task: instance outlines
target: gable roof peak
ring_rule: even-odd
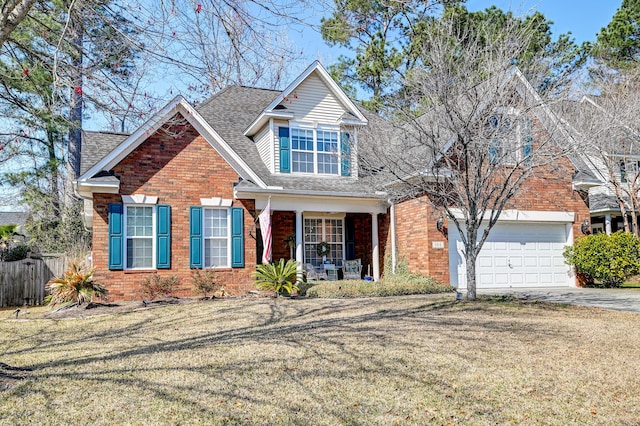
[[[320,62],[319,60],[315,60],[274,99],[249,126],[244,133],[247,136],[251,136],[262,127],[268,116],[275,114],[282,114],[283,110],[277,110],[277,108],[283,98],[288,97],[303,82],[312,74],[316,73],[329,90],[350,113],[354,115],[358,124],[367,124],[368,121],[355,104],[346,94],[333,79],[329,73]]]

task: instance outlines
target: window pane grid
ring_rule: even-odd
[[[331,249],[329,255],[325,257],[327,261],[332,263],[337,264],[343,260],[343,219],[321,219],[309,218],[304,220],[304,251],[305,261],[319,267],[322,263],[322,257],[318,255],[317,250],[318,243],[324,241],[330,244]]]
[[[203,222],[204,246],[204,267],[229,267],[229,262],[228,248],[229,246],[229,229],[228,210],[224,209],[204,209]]]
[[[126,206],[126,244],[127,268],[153,268],[153,206]]]

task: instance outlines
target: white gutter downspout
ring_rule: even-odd
[[[389,200],[390,205],[390,221],[391,243],[391,250],[392,268],[392,272],[395,276],[396,272],[397,261],[396,246],[396,240],[395,217],[395,203]]]

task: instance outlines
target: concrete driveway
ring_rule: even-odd
[[[490,289],[478,290],[476,294],[483,295],[512,295],[522,298],[569,304],[592,307],[598,307],[604,309],[640,313],[640,289],[608,289],[564,287],[565,288],[523,288],[501,289]]]

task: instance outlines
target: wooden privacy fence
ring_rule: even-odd
[[[52,277],[61,276],[64,272],[67,266],[67,260],[66,256],[58,254],[44,254],[34,258],[28,258],[20,261],[10,262],[0,262],[0,307],[31,305],[42,305],[45,295],[45,285]]]

